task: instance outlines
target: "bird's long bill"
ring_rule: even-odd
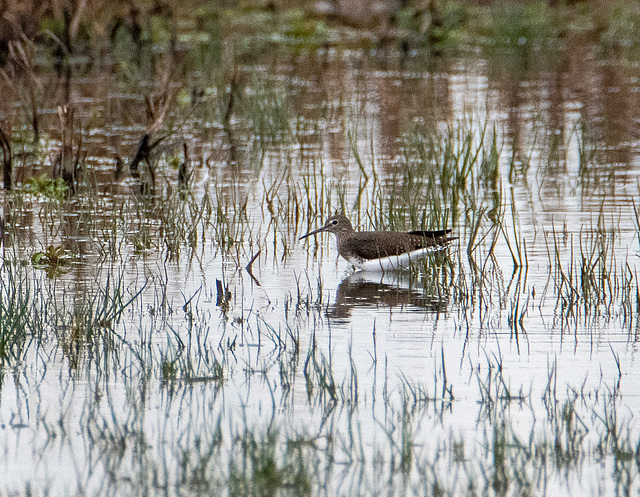
[[[299,240],[301,240],[310,236],[316,234],[325,230],[327,226],[323,226],[315,230],[309,232],[299,238]]]

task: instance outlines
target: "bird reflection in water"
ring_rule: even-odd
[[[431,313],[443,312],[447,310],[449,299],[448,285],[444,284],[442,280],[442,275],[419,274],[415,272],[373,273],[358,271],[344,278],[337,288],[335,303],[327,308],[327,316],[332,319],[348,321],[354,308],[392,308],[399,307],[409,310],[420,310]]]

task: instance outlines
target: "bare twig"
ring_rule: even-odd
[[[247,272],[255,283],[258,285],[256,286],[261,286],[260,282],[257,279],[253,274],[252,269],[252,265],[256,259],[260,256],[261,252],[261,250],[259,250],[251,259],[245,268]]]
[[[12,180],[12,155],[10,138],[5,130],[8,129],[10,134],[10,128],[6,123],[0,123],[0,147],[3,153],[3,185],[6,190],[11,190],[13,185]]]

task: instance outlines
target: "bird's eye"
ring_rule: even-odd
[[[332,220],[331,224],[333,225],[337,225],[338,224],[338,220],[337,219],[333,219],[335,220]]]

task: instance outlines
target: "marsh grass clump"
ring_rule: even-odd
[[[245,424],[245,428],[234,437],[235,454],[230,461],[228,486],[230,495],[236,496],[253,495],[277,495],[284,491],[299,495],[312,495],[313,484],[316,483],[306,453],[313,450],[313,444],[307,447],[295,439],[284,436],[275,428],[269,428],[261,433],[254,432],[251,427]]]
[[[199,330],[190,327],[186,331],[185,340],[180,335],[183,330],[174,330],[169,328],[166,347],[161,350],[159,361],[159,377],[170,390],[175,390],[181,386],[198,383],[212,383],[218,388],[224,387],[226,361],[217,359],[219,355],[206,340],[201,340]],[[197,323],[192,324],[196,326],[201,326]]]
[[[558,42],[561,22],[557,19],[562,19],[563,9],[552,9],[547,3],[540,1],[522,3],[504,2],[500,1],[492,4],[486,12],[490,17],[479,17],[487,24],[479,23],[484,29],[483,33],[491,44],[508,48],[531,49],[540,49],[549,42]]]
[[[70,369],[77,370],[83,363],[83,359],[90,363],[103,364],[108,363],[110,357],[117,354],[120,347],[118,336],[114,331],[118,326],[125,310],[137,300],[144,290],[145,285],[138,289],[125,287],[124,277],[121,275],[113,280],[109,277],[93,291],[86,288],[82,293],[70,295],[65,292],[59,297],[54,295],[54,301],[48,302],[53,314],[55,335],[69,362]],[[58,297],[61,301],[62,307],[58,307]]]
[[[601,318],[608,320],[622,315],[627,326],[631,326],[629,312],[634,306],[637,283],[635,276],[626,265],[620,266],[614,249],[617,236],[616,229],[606,227],[604,213],[600,213],[597,224],[589,229],[581,228],[579,232],[570,234],[565,240],[555,229],[545,235],[551,273],[557,296],[558,317],[563,327],[582,319],[593,322]]]
[[[39,312],[42,308],[43,304],[42,300],[35,299],[33,293],[37,292],[38,288],[25,269],[5,262],[0,270],[0,362],[3,366],[21,361],[28,343],[28,337],[33,334],[42,336],[42,321]]]
[[[289,89],[284,86],[282,82],[273,79],[262,73],[256,73],[252,75],[251,82],[246,88],[239,105],[251,125],[250,129],[257,144],[264,153],[266,145],[274,143],[283,143],[291,138],[291,114],[289,100]]]
[[[136,195],[119,205],[112,206],[113,210],[118,209],[117,214],[123,214],[120,222],[115,223],[110,229],[115,229],[115,232],[101,231],[101,235],[107,234],[107,239],[112,250],[122,245],[120,240],[126,240],[137,254],[164,253],[169,260],[178,260],[183,250],[188,249],[192,254],[200,251],[210,236],[210,229],[215,218],[212,201],[207,188],[201,197],[178,188],[168,187],[161,192],[156,192],[157,198]],[[117,253],[109,254],[117,258]]]
[[[449,217],[455,225],[460,216],[460,210],[465,207],[480,204],[481,192],[477,191],[476,180],[482,178],[484,185],[494,188],[498,177],[498,156],[495,132],[490,140],[486,142],[486,125],[478,125],[470,120],[447,128],[447,132],[439,133],[422,126],[415,126],[403,136],[402,147],[403,152],[402,175],[398,174],[397,181],[388,193],[389,203],[384,210],[389,212],[389,219],[403,214],[402,210],[409,209],[405,214],[409,218],[428,225],[441,223]],[[424,207],[429,205],[430,219],[424,219]],[[398,194],[402,201],[394,200]],[[384,199],[387,195],[380,195],[379,199]]]
[[[104,285],[98,285],[95,293],[85,289],[85,293],[70,295],[66,283],[57,284],[49,280],[38,279],[37,275],[17,265],[5,263],[0,280],[0,290],[2,297],[0,304],[1,332],[3,352],[7,358],[19,359],[21,354],[27,352],[23,349],[24,341],[29,338],[29,346],[44,346],[54,339],[69,358],[72,370],[80,365],[80,353],[87,345],[93,350],[93,360],[110,355],[116,347],[112,330],[119,322],[123,313],[141,294],[144,288],[128,293],[124,290],[122,277],[113,284],[108,277]],[[73,299],[73,303],[69,306],[69,299]]]
[[[316,350],[313,346],[308,352],[303,371],[305,379],[307,398],[309,402],[317,402],[321,405],[326,406],[330,406],[338,401],[338,386],[333,376],[333,372],[329,363],[323,355],[318,358],[316,355]]]
[[[170,257],[175,257],[179,255],[182,247],[185,246],[192,250],[196,250],[206,242],[213,215],[213,210],[210,197],[206,189],[200,200],[192,195],[170,190],[167,195],[166,200],[160,204],[158,215],[160,219],[160,236]]]

